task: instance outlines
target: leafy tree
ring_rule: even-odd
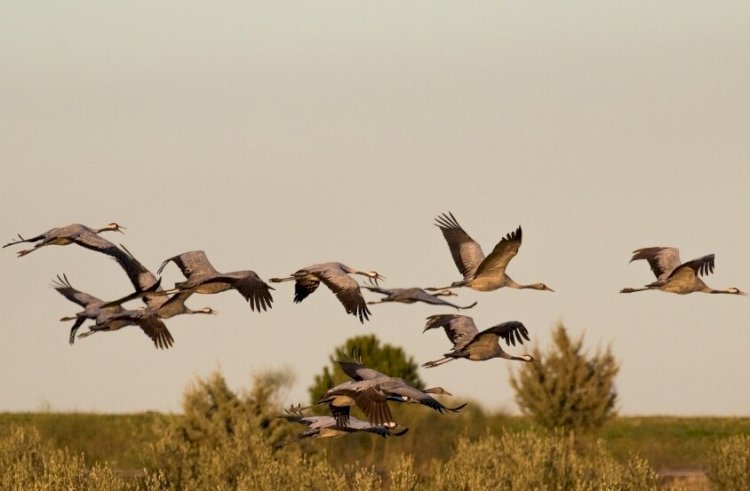
[[[562,324],[558,324],[553,331],[554,346],[544,356],[536,346],[533,351],[534,361],[523,365],[516,374],[511,374],[511,384],[515,391],[515,399],[523,414],[530,416],[539,424],[549,429],[561,428],[568,429],[572,444],[576,431],[595,429],[616,414],[615,403],[617,394],[614,388],[614,380],[620,368],[609,347],[602,353],[599,349],[594,356],[589,358],[582,350],[583,342],[583,335],[576,340],[571,340]]]
[[[311,402],[317,402],[328,389],[350,379],[340,368],[336,362],[338,360],[349,360],[353,358],[361,359],[364,365],[394,377],[401,377],[409,384],[420,389],[424,389],[424,383],[420,378],[417,372],[418,366],[412,357],[406,355],[402,348],[388,344],[381,345],[376,335],[363,335],[347,339],[343,345],[336,347],[333,354],[329,357],[330,365],[324,367],[322,373],[315,376],[313,385],[309,389]]]

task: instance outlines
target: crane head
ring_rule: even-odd
[[[538,290],[555,292],[555,291],[546,285],[547,284],[541,283],[537,283],[533,285],[532,286],[532,287]]]
[[[379,286],[378,280],[383,280],[386,278],[375,271],[371,271],[363,273],[377,286]]]
[[[115,231],[125,234],[122,230],[126,230],[126,227],[120,225],[115,222],[114,222],[107,224],[107,226],[102,230]]]
[[[732,287],[728,289],[728,292],[739,295],[747,296],[749,294],[747,293],[742,291],[735,287]]]

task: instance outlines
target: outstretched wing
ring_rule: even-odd
[[[171,261],[175,263],[180,269],[184,276],[189,279],[191,275],[202,274],[210,275],[213,274],[219,274],[210,262],[202,249],[194,251],[189,251],[165,260],[158,269],[157,274],[161,274],[164,267]]]
[[[474,277],[479,266],[485,258],[484,254],[479,244],[467,234],[454,217],[451,212],[437,216],[436,220],[436,224],[441,230],[451,252],[455,264],[464,279],[468,281]]]
[[[388,377],[384,374],[371,368],[366,367],[362,364],[351,361],[339,361],[337,362],[345,374],[355,381],[362,380],[369,380],[384,377]]]
[[[165,324],[154,315],[149,315],[134,320],[142,330],[154,343],[158,349],[166,349],[171,347],[174,341],[172,336]]]
[[[665,281],[668,276],[679,266],[681,262],[678,249],[673,247],[650,247],[634,250],[631,262],[637,260],[646,260],[657,279],[658,282]]]
[[[136,293],[141,293],[149,291],[158,291],[163,290],[159,287],[153,288],[158,281],[154,274],[150,271],[139,261],[135,258],[132,254],[124,245],[120,244],[121,252],[114,257],[118,263],[123,268],[132,284]],[[147,294],[140,297],[148,307],[154,308],[158,308],[164,304],[168,299],[167,295],[153,294]]]
[[[273,300],[271,293],[272,288],[266,283],[253,271],[243,271],[238,274],[241,278],[234,283],[234,287],[248,302],[252,310],[259,312],[262,310],[265,311],[271,307]]]
[[[473,319],[468,316],[453,314],[442,314],[440,315],[434,315],[427,318],[427,322],[423,332],[434,328],[443,327],[448,337],[454,345],[454,350],[459,350],[466,346],[479,332],[474,323]]]
[[[323,272],[319,274],[321,281],[334,293],[345,308],[347,313],[358,316],[360,321],[369,320],[369,316],[370,312],[363,297],[358,282],[346,273],[339,274],[330,272]]]
[[[481,263],[477,268],[476,275],[487,274],[498,276],[502,276],[510,260],[517,255],[522,242],[522,230],[520,225],[515,231],[509,233],[498,242],[493,250]]]
[[[669,276],[671,278],[678,274],[680,270],[689,269],[693,271],[696,276],[704,276],[708,274],[713,273],[715,258],[714,254],[710,254],[687,262],[678,266]]]
[[[63,276],[57,275],[57,280],[53,282],[53,287],[66,298],[84,308],[85,308],[89,305],[96,303],[103,304],[104,302],[96,297],[76,289],[71,286],[65,274]]]
[[[508,321],[483,330],[479,335],[493,334],[503,339],[507,345],[515,345],[517,341],[519,345],[524,343],[524,339],[528,341],[530,340],[527,329],[520,321]]]
[[[320,280],[313,275],[309,274],[295,279],[295,290],[294,303],[299,303],[316,290],[320,284]]]

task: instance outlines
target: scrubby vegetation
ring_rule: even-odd
[[[55,444],[55,438],[39,436],[51,430],[51,426],[37,430],[31,418],[0,416],[0,489],[182,490],[186,489],[253,490],[274,489],[454,490],[497,489],[664,489],[654,466],[634,453],[617,456],[607,441],[592,437],[581,439],[571,448],[566,434],[534,427],[528,419],[486,414],[471,405],[460,415],[441,415],[422,407],[398,407],[398,418],[413,429],[405,437],[384,439],[368,434],[355,434],[334,441],[308,440],[275,449],[274,444],[304,429],[276,417],[281,409],[276,395],[287,379],[281,373],[257,375],[250,390],[238,394],[229,389],[220,373],[196,382],[185,392],[182,415],[143,415],[148,419],[124,428],[141,428],[145,435],[131,435],[137,448],[124,452],[143,466],[124,470],[124,461],[108,462],[80,454]],[[734,435],[705,448],[704,460],[711,463],[708,473],[718,489],[747,489],[750,457],[750,437]],[[743,419],[727,426],[738,432],[750,431],[750,420]],[[80,420],[91,422],[97,417],[83,415]],[[620,439],[624,430],[614,422]],[[100,416],[105,422],[118,417]],[[53,415],[42,415],[42,421],[48,421]]]

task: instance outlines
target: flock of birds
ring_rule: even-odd
[[[78,330],[88,319],[94,323],[76,337],[83,338],[100,331],[114,331],[135,324],[161,349],[172,347],[174,340],[163,320],[182,314],[216,314],[210,307],[191,309],[185,302],[194,294],[214,294],[234,289],[244,297],[253,311],[261,312],[272,308],[272,287],[251,270],[222,273],[214,268],[203,251],[189,251],[164,260],[155,275],[131,254],[125,246],[114,244],[99,234],[110,231],[122,232],[125,228],[113,222],[97,230],[78,223],[56,228],[27,239],[20,236],[2,247],[26,243],[33,244],[32,248],[17,251],[20,258],[44,246],[75,244],[110,256],[122,267],[132,284],[134,291],[114,301],[105,301],[74,288],[65,275],[58,275],[52,286],[61,294],[84,309],[71,316],[62,317],[61,321],[73,321],[68,340],[73,345]],[[509,288],[554,291],[543,283],[519,284],[506,274],[507,265],[518,252],[522,242],[521,226],[503,237],[486,257],[480,245],[466,233],[451,212],[437,216],[436,222],[447,243],[456,266],[463,279],[444,287],[384,289],[378,283],[385,278],[375,271],[361,271],[338,262],[321,263],[302,268],[286,277],[268,279],[272,283],[295,281],[294,303],[298,303],[317,290],[321,282],[334,293],[347,312],[363,322],[371,315],[368,305],[389,302],[413,303],[420,302],[462,310],[474,307],[476,302],[462,307],[440,297],[455,296],[453,289],[464,287],[479,291],[492,291],[505,287]],[[407,384],[404,380],[392,377],[365,366],[359,361],[339,361],[340,368],[352,379],[327,391],[315,405],[326,404],[330,412],[330,416],[304,416],[304,408],[299,405],[286,409],[285,419],[308,426],[295,440],[310,437],[326,438],[343,436],[355,432],[370,432],[384,437],[405,435],[408,428],[398,430],[388,405],[388,401],[421,404],[443,413],[460,411],[466,404],[451,408],[444,406],[429,394],[451,395],[441,387],[420,390]],[[460,358],[477,361],[499,358],[529,362],[534,360],[530,355],[511,355],[501,347],[500,340],[509,346],[530,340],[527,328],[519,321],[504,322],[479,331],[471,317],[457,314],[440,314],[428,317],[424,331],[442,327],[454,347],[440,359],[423,363],[423,367],[432,368]],[[639,288],[623,288],[621,293],[655,290],[679,294],[700,293],[748,295],[737,288],[713,289],[699,278],[713,272],[715,257],[711,254],[682,263],[675,247],[649,247],[634,251],[631,261],[646,260],[657,279]],[[171,261],[180,269],[186,279],[170,289],[161,288],[161,272]],[[134,309],[126,309],[122,304],[139,298],[146,306]],[[382,295],[379,301],[365,301],[361,289]],[[350,416],[350,408],[357,406],[366,417],[366,421]],[[368,277],[369,285],[358,283],[353,275]]]

